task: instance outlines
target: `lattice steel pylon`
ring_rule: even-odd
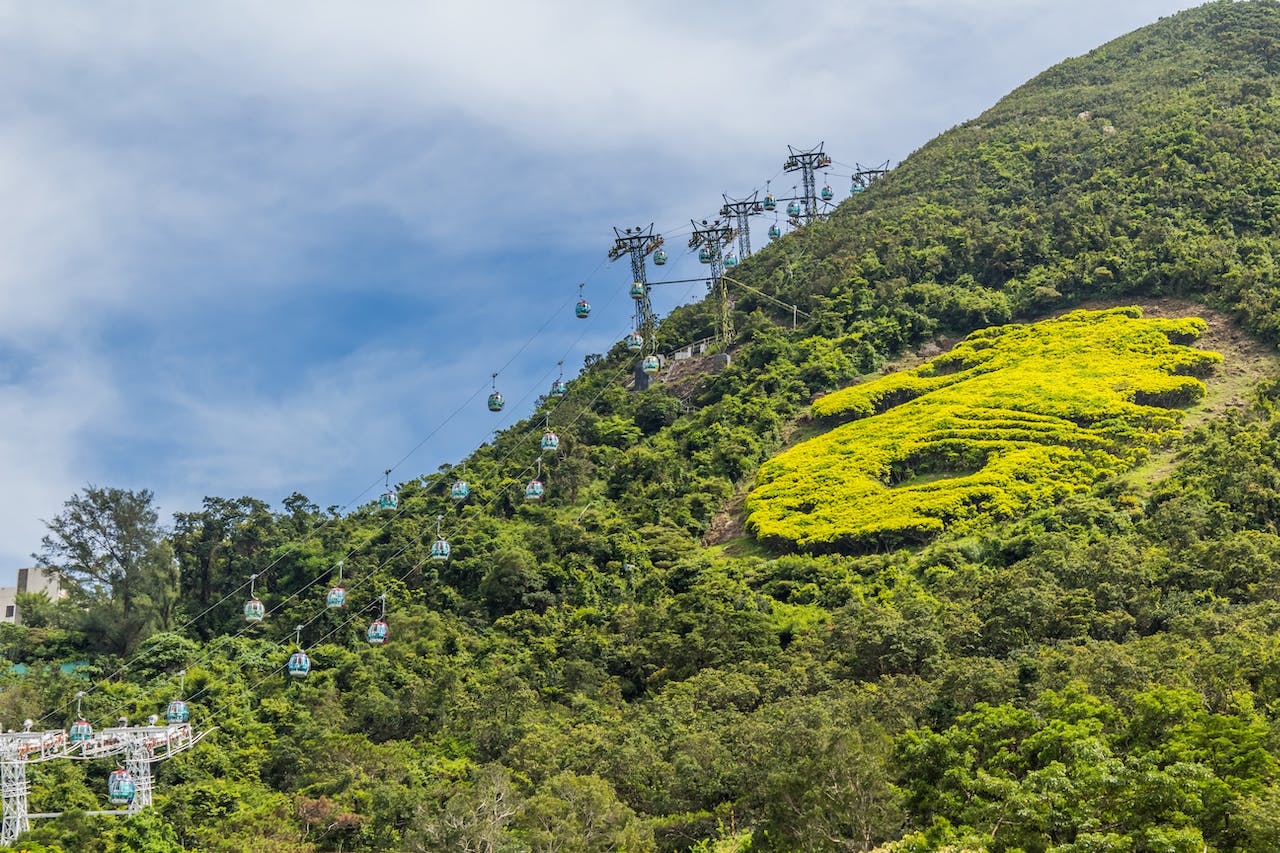
[[[611,262],[627,254],[631,262],[633,287],[637,283],[642,291],[636,300],[635,332],[643,336],[650,352],[655,345],[656,318],[650,301],[646,270],[646,257],[663,245],[663,237],[659,234],[655,235],[652,222],[647,228],[639,226],[623,229],[615,228],[615,244],[607,253]]]
[[[823,152],[823,143],[820,143],[812,149],[803,150],[788,146],[789,156],[783,167],[784,171],[791,172],[800,171],[802,175],[802,186],[803,218],[804,224],[808,224],[818,217],[818,199],[816,189],[816,170],[831,165],[831,158]]]
[[[28,815],[28,796],[29,786],[26,774],[26,762],[10,760],[7,756],[0,765],[0,797],[3,807],[3,818],[0,822],[0,845],[9,846],[23,833],[29,830],[30,826]]]
[[[889,160],[875,167],[864,167],[859,163],[855,163],[855,170],[852,176],[851,192],[860,192],[869,186],[872,182],[886,174],[889,170]]]
[[[735,230],[725,221],[718,219],[710,223],[706,220],[699,222],[691,220],[693,231],[689,241],[689,248],[708,251],[711,270],[710,289],[716,296],[719,314],[720,338],[726,346],[732,343],[734,334],[730,301],[726,283],[723,279],[723,262],[722,247],[732,242],[736,235]]]
[[[735,199],[723,194],[724,204],[720,211],[720,216],[736,219],[736,225],[739,255],[743,260],[751,254],[749,223],[749,217],[763,213],[764,207],[758,200],[758,191],[754,191],[751,195],[743,199]]]
[[[0,733],[0,806],[3,810],[3,816],[0,820],[0,845],[11,845],[30,828],[28,804],[29,783],[27,777],[27,765],[65,757],[71,747],[66,730],[36,731]]]

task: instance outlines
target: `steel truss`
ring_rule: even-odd
[[[4,811],[0,823],[0,846],[12,845],[29,828],[32,817],[57,817],[60,813],[31,814],[28,805],[29,784],[26,773],[28,765],[60,759],[90,760],[123,755],[125,768],[132,778],[135,786],[134,799],[125,810],[93,812],[97,814],[134,814],[153,804],[152,763],[169,758],[194,746],[208,732],[195,732],[188,723],[163,725],[125,726],[105,729],[80,742],[71,743],[66,730],[32,731],[0,733],[0,807]]]

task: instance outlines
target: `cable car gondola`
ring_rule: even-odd
[[[398,496],[396,492],[390,485],[389,480],[389,475],[392,469],[386,469],[385,474],[386,481],[384,490],[379,499],[379,509],[395,509],[398,504]]]
[[[738,259],[736,255],[731,253],[724,258],[724,265],[727,267],[736,267],[738,264]]]
[[[545,487],[541,480],[541,456],[537,461],[537,473],[534,479],[527,484],[525,490],[525,499],[532,501],[541,501],[545,494]]]
[[[343,563],[340,560],[337,564],[338,575],[337,582],[328,591],[326,597],[326,607],[332,609],[340,609],[345,607],[346,601],[346,590],[341,584]]]
[[[186,702],[178,697],[167,704],[165,716],[166,723],[172,725],[186,723],[190,721],[190,710]],[[185,670],[179,671],[180,681],[179,697],[185,693]]]
[[[579,284],[579,298],[576,303],[575,308],[575,316],[580,319],[586,319],[590,316],[591,308],[590,304],[583,296],[583,290],[584,284]]]
[[[660,361],[657,355],[649,355],[644,358],[642,362],[642,371],[648,375],[654,375],[660,370]]]
[[[633,351],[638,351],[642,349],[644,345],[644,337],[637,332],[633,332],[625,338],[625,345],[628,350]]]
[[[783,235],[780,226],[775,223],[768,230],[768,234],[770,238],[778,238]]]
[[[549,392],[549,396],[555,399],[563,399],[567,394],[567,384],[563,379],[563,359],[557,363],[560,369],[558,378],[553,381]]]
[[[265,605],[261,600],[257,599],[254,590],[257,573],[250,575],[251,592],[250,599],[244,604],[243,613],[245,621],[251,623],[255,623],[262,622],[265,617]]]
[[[310,658],[301,648],[300,637],[303,626],[298,624],[295,629],[295,644],[297,648],[287,662],[287,672],[292,677],[304,677],[308,675],[312,666]]]
[[[698,253],[698,259],[700,263],[709,264],[712,262],[713,256],[711,250],[706,247],[702,247]]]
[[[81,702],[83,697],[87,694],[83,691],[76,692],[77,708],[77,720],[69,727],[69,741],[72,743],[77,743],[89,740],[93,734],[93,726],[82,716]]]
[[[823,201],[828,201],[832,200],[834,193],[832,189],[829,185],[825,185],[821,190],[820,195]]]
[[[184,723],[189,721],[190,717],[190,713],[189,708],[186,702],[181,700],[174,700],[168,704],[165,717],[167,723],[172,724]]]
[[[559,436],[548,428],[546,432],[542,436],[540,444],[542,450],[547,451],[553,451],[558,450],[559,444]]]
[[[450,553],[450,546],[448,542],[441,534],[441,522],[444,516],[439,514],[437,517],[437,536],[431,547],[430,554],[431,559],[439,561],[448,560]]]
[[[460,502],[466,500],[470,493],[469,486],[465,478],[465,462],[463,466],[462,476],[451,485],[450,498],[456,502]]]
[[[664,249],[659,249],[654,253],[653,258],[655,265],[659,266],[666,265],[668,257]]]
[[[387,641],[389,627],[385,620],[385,602],[386,596],[384,592],[380,597],[381,605],[381,614],[379,618],[371,623],[367,632],[367,639],[369,643],[379,645],[383,644]]]
[[[504,403],[503,395],[496,390],[496,380],[497,372],[492,374],[493,380],[492,391],[488,397],[487,404],[489,411],[494,412],[499,412],[503,409]]]
[[[631,285],[630,292],[630,296],[634,299],[639,300],[644,298],[646,294],[646,286],[644,282],[636,281]]]
[[[130,773],[122,768],[110,772],[108,779],[108,797],[111,804],[124,805],[131,804],[135,798],[136,792],[135,783]]]
[[[801,214],[802,210],[801,206],[798,201],[794,201],[789,203],[786,209],[787,214],[792,217],[797,217]]]

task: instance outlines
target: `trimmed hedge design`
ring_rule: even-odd
[[[1177,408],[1192,405],[1206,393],[1202,378],[1221,362],[1221,355],[1184,345],[1197,339],[1207,325],[1200,318],[1143,319],[1139,307],[1076,312],[1036,324],[995,326],[975,332],[949,352],[919,367],[846,388],[814,402],[815,415],[848,421],[775,457],[763,465],[746,504],[750,528],[762,539],[811,551],[857,550],[925,541],[947,527],[959,532],[1048,505],[1103,478],[1130,469],[1178,428],[1182,414]]]

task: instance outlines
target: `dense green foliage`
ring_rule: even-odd
[[[31,850],[396,851],[796,850],[1261,851],[1280,850],[1280,392],[1268,383],[1248,410],[1220,416],[1178,438],[1173,472],[1151,484],[1134,473],[1107,478],[1046,505],[884,553],[775,554],[751,538],[708,547],[700,537],[733,535],[723,511],[790,439],[806,406],[910,346],[1102,298],[1129,305],[1148,295],[1182,295],[1229,311],[1270,344],[1280,342],[1276,270],[1280,135],[1280,4],[1220,2],[1170,18],[1048,71],[978,118],[934,140],[831,217],[767,248],[737,267],[742,280],[800,306],[814,319],[794,332],[772,321],[770,305],[739,295],[732,365],[718,373],[633,394],[621,383],[632,365],[622,348],[590,360],[563,402],[549,401],[466,460],[472,498],[453,504],[448,470],[401,485],[399,509],[332,513],[295,494],[276,509],[256,498],[211,499],[162,530],[145,493],[89,489],[72,499],[42,556],[87,583],[72,607],[24,598],[25,626],[0,626],[0,655],[27,668],[0,675],[0,720],[66,725],[84,688],[86,716],[98,724],[160,712],[185,672],[195,725],[213,732],[193,751],[159,765],[155,810],[127,820],[95,817],[109,763],[56,762],[32,769],[31,809],[67,812],[37,825],[23,843]],[[715,312],[700,304],[675,311],[658,330],[664,348],[709,334]],[[523,502],[545,414],[561,437],[558,453],[543,455],[546,503]],[[308,679],[288,681],[281,671],[298,624],[316,667]],[[378,595],[387,593],[391,642],[376,648],[362,638]],[[239,615],[250,572],[271,616],[247,629]],[[340,559],[350,603],[341,613],[319,606]],[[454,550],[447,563],[428,559],[438,514]],[[131,543],[127,561],[108,560],[108,547]]]
[[[1172,342],[1197,338],[1205,326],[1200,320],[1141,320],[1138,308],[1102,312],[1079,311],[1034,325],[990,327],[973,333],[947,353],[921,366],[847,388],[816,401],[812,408],[817,415],[858,418],[796,445],[760,468],[756,487],[747,500],[750,524],[760,536],[813,549],[927,540],[944,529],[958,534],[1043,507],[1134,466],[1178,424],[1178,412],[1168,407],[1189,405],[1203,397],[1205,387],[1198,378],[1222,360],[1220,356]]]

